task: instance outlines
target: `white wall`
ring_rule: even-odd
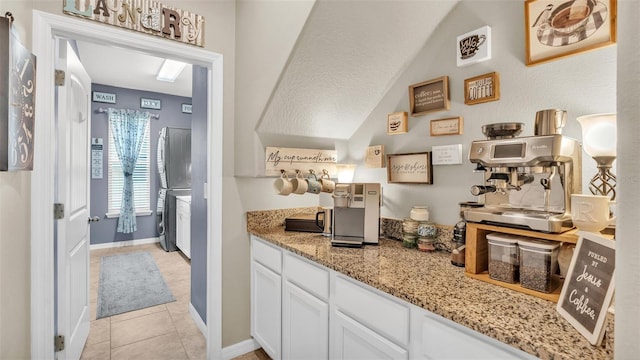
[[[29,358],[30,335],[30,235],[31,172],[0,172],[0,329],[0,358],[23,359]],[[11,1],[3,0],[0,4],[0,15],[4,16],[6,11],[11,11],[15,19],[13,24],[14,30],[24,45],[30,48],[31,40],[31,24],[30,1]]]
[[[640,242],[637,237],[640,232],[640,223],[638,219],[638,209],[640,202],[640,163],[637,158],[640,151],[640,121],[640,105],[638,101],[640,89],[640,24],[637,19],[640,14],[640,2],[625,0],[619,1],[618,76],[618,160],[619,165],[618,178],[618,209],[616,251],[616,296],[615,345],[614,354],[617,359],[628,359],[637,358],[640,351],[640,343],[637,338],[640,332],[640,282],[637,277],[640,272]]]
[[[517,1],[466,1],[459,4],[444,20],[413,62],[349,141],[349,157],[361,165],[356,171],[356,179],[380,182],[384,185],[385,205],[382,210],[383,217],[405,218],[414,204],[429,205],[431,218],[436,223],[452,225],[458,221],[458,203],[462,201],[476,201],[469,191],[470,186],[481,183],[483,175],[471,172],[474,167],[466,158],[471,141],[485,138],[480,129],[483,124],[518,121],[525,124],[522,136],[534,135],[533,125],[536,111],[551,108],[568,110],[568,119],[564,134],[579,139],[581,129],[575,118],[580,115],[616,111],[616,47],[614,46],[531,67],[525,66],[524,5]],[[463,163],[459,165],[441,165],[433,167],[433,185],[386,184],[386,169],[367,169],[363,167],[364,150],[367,146],[384,144],[386,154],[430,151],[433,145],[463,144]],[[408,85],[447,75],[449,79],[451,105],[449,111],[434,112],[420,117],[409,117],[409,134],[386,135],[386,114],[398,111],[409,111]],[[456,36],[489,24],[492,32],[492,60],[464,67],[456,67]],[[501,100],[469,106],[464,104],[464,79],[497,71],[500,77]],[[429,120],[461,116],[465,119],[463,135],[429,137]],[[595,172],[595,162],[583,153],[584,185]]]

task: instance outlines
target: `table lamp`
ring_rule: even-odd
[[[337,176],[339,184],[340,183],[350,183],[353,181],[356,165],[354,164],[336,164]]]
[[[616,156],[617,134],[615,113],[608,113],[606,114],[597,114],[581,116],[577,118],[582,128],[582,135],[583,147],[586,153],[596,161],[598,169],[598,173],[592,178],[589,184],[589,188],[592,194],[597,195],[609,196],[614,202],[616,194],[616,176],[611,171],[612,166]]]

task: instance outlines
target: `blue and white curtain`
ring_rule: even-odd
[[[136,223],[133,181],[133,174],[143,142],[146,128],[149,122],[150,116],[149,112],[144,112],[122,109],[109,108],[109,120],[113,136],[112,140],[122,167],[124,178],[124,187],[122,193],[122,199],[117,229],[117,232],[126,233],[131,233],[137,230]]]

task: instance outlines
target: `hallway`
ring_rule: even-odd
[[[90,269],[91,273],[90,288],[91,328],[81,359],[107,360],[114,359],[206,359],[206,340],[189,314],[190,292],[190,262],[180,251],[165,252],[158,243],[152,244],[95,250],[91,251]],[[97,297],[100,269],[100,260],[102,256],[132,252],[147,251],[151,253],[168,286],[176,299],[176,301],[96,320]]]

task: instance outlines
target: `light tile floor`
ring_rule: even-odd
[[[233,360],[271,360],[271,359],[262,348],[256,350],[232,359]]]
[[[151,359],[155,360],[168,359],[206,359],[206,340],[194,322],[188,310],[190,301],[190,262],[180,251],[165,252],[158,243],[153,244],[96,250],[91,251],[91,287],[90,291],[91,321],[90,334],[80,359],[112,360],[129,359]],[[101,256],[147,250],[152,254],[160,271],[177,301],[96,320],[97,302],[97,294]]]

